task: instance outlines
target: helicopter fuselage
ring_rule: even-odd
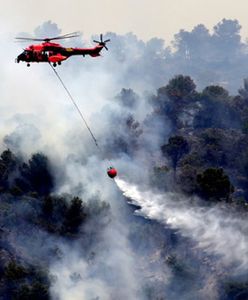
[[[83,55],[81,56],[89,55],[93,57],[101,56],[99,55],[104,46],[102,45],[98,45],[92,48],[67,48],[60,45],[60,44],[48,42],[44,42],[36,45],[31,45],[25,49],[21,54],[17,56],[16,61],[18,63],[21,61],[27,62],[29,67],[29,63],[38,62],[36,63],[43,62],[52,62],[55,67],[56,63],[61,64],[61,62],[74,55]]]

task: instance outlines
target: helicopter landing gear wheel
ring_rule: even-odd
[[[55,63],[53,63],[53,66],[56,67],[58,65]]]
[[[27,67],[30,67],[30,63],[27,63]]]
[[[59,60],[58,65],[61,65],[61,62]]]

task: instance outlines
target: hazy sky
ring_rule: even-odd
[[[248,4],[247,0],[149,0],[92,0],[88,1],[84,0],[42,0],[38,1],[28,0],[0,0],[1,4],[1,15],[0,19],[2,31],[16,32],[27,31],[31,32],[35,27],[46,21],[51,20],[57,23],[64,33],[81,30],[87,37],[93,34],[103,32],[110,31],[122,34],[132,31],[141,38],[146,40],[155,36],[160,37],[168,41],[172,40],[173,35],[181,29],[191,30],[196,24],[203,23],[210,29],[222,19],[225,18],[238,19],[242,27],[242,34],[244,38],[248,37],[248,20],[247,16]]]

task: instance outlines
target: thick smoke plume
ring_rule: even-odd
[[[116,179],[117,185],[123,193],[132,203],[141,207],[136,213],[160,222],[174,229],[178,230],[183,235],[193,239],[197,242],[197,246],[208,253],[219,257],[219,261],[225,266],[231,267],[232,272],[236,273],[247,271],[248,263],[248,253],[247,222],[224,211],[223,207],[205,208],[207,207],[189,205],[188,201],[182,195],[170,193],[160,194],[150,191],[140,190],[137,185],[130,184],[125,181],[120,179]]]

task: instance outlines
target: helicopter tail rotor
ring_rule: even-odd
[[[106,43],[110,42],[110,39],[104,40],[103,39],[103,34],[100,34],[100,41],[96,40],[93,40],[93,42],[97,43],[101,46],[103,46],[107,51],[108,49],[106,45]]]

